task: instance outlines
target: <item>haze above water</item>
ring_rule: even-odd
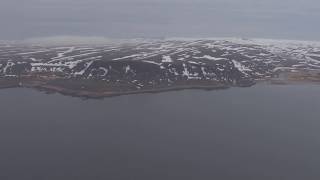
[[[265,86],[261,85],[250,88],[235,88],[217,91],[202,91],[192,90],[154,94],[131,95],[97,100],[83,100],[56,94],[50,95],[27,89],[9,89],[0,91],[0,107],[1,111],[0,130],[0,178],[8,180],[25,179],[23,180],[48,179],[68,180],[73,179],[83,180],[92,179],[137,179],[141,180],[160,179],[184,180],[191,179],[236,179],[283,180],[320,179],[318,167],[320,160],[319,154],[320,148],[320,110],[320,86]]]
[[[0,0],[0,22],[1,28],[0,39],[9,40],[18,40],[36,37],[46,37],[63,35],[82,36],[99,36],[115,38],[139,38],[143,37],[147,38],[164,37],[230,37],[288,39],[311,40],[320,40],[320,25],[318,22],[320,18],[320,4],[319,0],[89,0]]]

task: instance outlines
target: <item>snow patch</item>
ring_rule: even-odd
[[[252,70],[243,65],[239,62],[234,60],[232,60],[233,63],[236,68],[240,71],[244,73],[246,73],[248,71],[252,71]]]
[[[205,55],[201,57],[193,57],[196,59],[207,59],[215,61],[222,60],[228,60],[225,58],[219,58],[208,55]]]
[[[173,62],[170,56],[164,55],[162,58],[162,62],[165,63],[169,63]]]

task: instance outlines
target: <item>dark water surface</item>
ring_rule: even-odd
[[[320,86],[260,86],[249,88],[238,88],[216,91],[205,91],[193,90],[155,94],[132,95],[96,100],[85,100],[59,95],[48,95],[27,89],[0,90],[0,180],[118,180],[190,180],[227,180],[231,179],[250,180],[320,180]]]

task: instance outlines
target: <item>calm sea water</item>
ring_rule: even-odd
[[[192,90],[154,94],[131,95],[97,100],[83,100],[56,94],[48,95],[30,89],[9,89],[0,91],[0,180],[9,180],[135,180],[211,180],[215,179],[222,180],[236,179],[251,180],[316,180],[320,179],[320,86],[261,86],[249,88],[233,88],[228,90],[212,91]]]

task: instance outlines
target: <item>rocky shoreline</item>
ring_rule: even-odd
[[[53,93],[57,93],[68,96],[84,98],[101,98],[117,96],[134,94],[153,93],[158,93],[170,91],[176,91],[188,89],[214,90],[231,88],[231,86],[226,85],[215,82],[193,82],[193,84],[189,84],[185,82],[168,86],[165,85],[156,87],[151,87],[140,89],[133,89],[129,87],[119,89],[118,85],[107,84],[109,86],[100,86],[106,83],[102,81],[98,81],[94,84],[96,87],[85,86],[85,83],[75,80],[58,80],[60,81],[59,85],[49,81],[48,82],[38,79],[20,79],[20,81],[16,78],[12,78],[5,81],[0,79],[0,89],[17,88],[28,88],[38,90],[49,94]],[[69,87],[71,81],[76,84],[81,83],[81,88],[76,88],[79,86],[75,86]],[[62,84],[61,81],[64,83],[66,84]],[[102,88],[95,88],[100,87]]]
[[[316,71],[301,71],[299,72],[283,72],[272,78],[264,79],[250,83],[240,85],[232,84],[224,84],[219,82],[209,81],[202,81],[198,80],[192,81],[181,81],[171,85],[164,84],[152,87],[146,87],[139,89],[131,87],[126,84],[121,85],[112,83],[107,83],[104,81],[90,81],[90,84],[80,79],[72,79],[68,80],[51,78],[52,79],[42,78],[29,78],[31,77],[16,78],[12,77],[0,78],[0,89],[15,88],[29,88],[38,90],[49,94],[53,93],[57,93],[68,96],[84,98],[85,99],[98,99],[102,98],[133,94],[156,93],[171,91],[177,91],[190,89],[207,90],[218,90],[227,89],[233,87],[250,87],[256,84],[265,83],[272,85],[308,84],[320,84],[320,72]]]

